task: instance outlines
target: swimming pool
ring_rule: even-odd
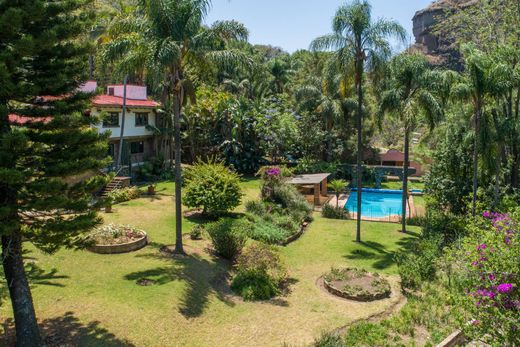
[[[402,214],[402,190],[389,190],[367,189],[363,189],[362,194],[362,207],[361,211],[362,217],[375,218],[383,218]],[[345,207],[350,212],[357,213],[357,189],[353,189],[346,203]]]

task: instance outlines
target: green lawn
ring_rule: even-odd
[[[401,190],[403,185],[402,181],[394,181],[390,182],[382,182],[381,184],[381,188],[384,189]],[[408,184],[409,189],[419,189],[423,190],[424,188],[424,184],[423,182],[419,182],[409,181]]]
[[[244,302],[230,292],[226,280],[231,269],[230,264],[211,255],[208,241],[192,241],[186,238],[188,257],[180,259],[165,258],[160,255],[159,248],[174,241],[174,210],[171,183],[160,183],[157,188],[160,194],[152,198],[146,197],[115,206],[113,214],[102,214],[105,221],[134,225],[148,231],[152,243],[140,251],[118,255],[99,255],[84,251],[61,250],[50,257],[28,245],[27,259],[36,311],[46,330],[46,335],[55,335],[56,330],[73,335],[69,343],[82,346],[110,346],[125,345],[150,346],[277,346],[284,342],[296,345],[310,342],[321,333],[348,324],[354,320],[367,317],[388,308],[399,296],[373,303],[356,303],[332,297],[316,286],[316,280],[333,266],[357,266],[387,274],[395,287],[396,268],[393,258],[395,251],[410,244],[420,229],[411,227],[411,234],[398,233],[399,225],[382,223],[363,223],[362,233],[363,243],[355,244],[355,222],[326,220],[318,215],[305,234],[299,240],[280,250],[293,282],[287,295],[267,302],[259,303]],[[243,182],[245,200],[256,198],[259,192],[257,180],[250,179]],[[0,315],[6,319],[12,316],[9,301],[4,297],[0,309]],[[136,281],[143,278],[155,279],[158,284],[145,287],[137,285]],[[195,223],[184,219],[184,231],[188,232]],[[4,334],[0,332],[0,346]]]

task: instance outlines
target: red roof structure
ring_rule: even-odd
[[[93,106],[112,106],[123,107],[123,99],[122,97],[107,95],[96,95],[92,100]],[[127,107],[136,107],[155,108],[161,105],[157,102],[152,100],[146,100],[128,99],[127,97],[126,104]]]
[[[45,117],[36,117],[22,116],[14,114],[9,114],[8,117],[9,123],[13,125],[23,125],[33,123],[45,123],[43,124],[49,123],[52,119],[53,118],[49,116]]]
[[[394,149],[389,149],[386,153],[382,154],[380,154],[380,160],[386,162],[392,162],[394,161],[399,162],[403,162],[404,160],[404,153],[398,150]]]

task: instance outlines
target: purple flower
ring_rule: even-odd
[[[486,244],[482,244],[477,247],[477,251],[485,250],[487,247],[487,245]]]
[[[267,170],[266,174],[269,176],[276,176],[280,175],[281,171],[279,168],[275,167],[276,168],[271,168]]]
[[[490,274],[489,276],[489,280],[491,281],[495,280],[495,278],[494,274]]]
[[[483,214],[483,217],[486,218],[490,218],[491,215],[489,211],[485,211]]]
[[[513,287],[512,284],[508,283],[504,283],[506,284],[502,284],[498,285],[497,289],[499,293],[507,293],[511,291],[512,291]]]

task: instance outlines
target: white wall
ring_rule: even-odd
[[[134,109],[126,112],[125,117],[124,138],[128,137],[149,136],[153,135],[153,132],[146,129],[146,126],[135,126],[135,112],[148,112],[148,125],[153,126],[155,125],[155,114],[150,109],[144,110]],[[101,134],[108,130],[111,131],[110,139],[119,138],[121,129],[121,127],[103,127],[102,123],[95,126]],[[112,109],[103,109],[101,112],[119,112],[119,125],[123,124],[122,123],[122,110]],[[97,111],[92,113],[94,115],[98,115],[101,113]]]
[[[146,86],[128,85],[127,86],[127,98],[129,99],[140,100],[147,100],[147,90]],[[107,95],[109,95],[108,91],[110,87],[111,88],[114,88],[114,96],[123,97],[124,97],[124,86],[122,85],[108,85],[107,88]]]

